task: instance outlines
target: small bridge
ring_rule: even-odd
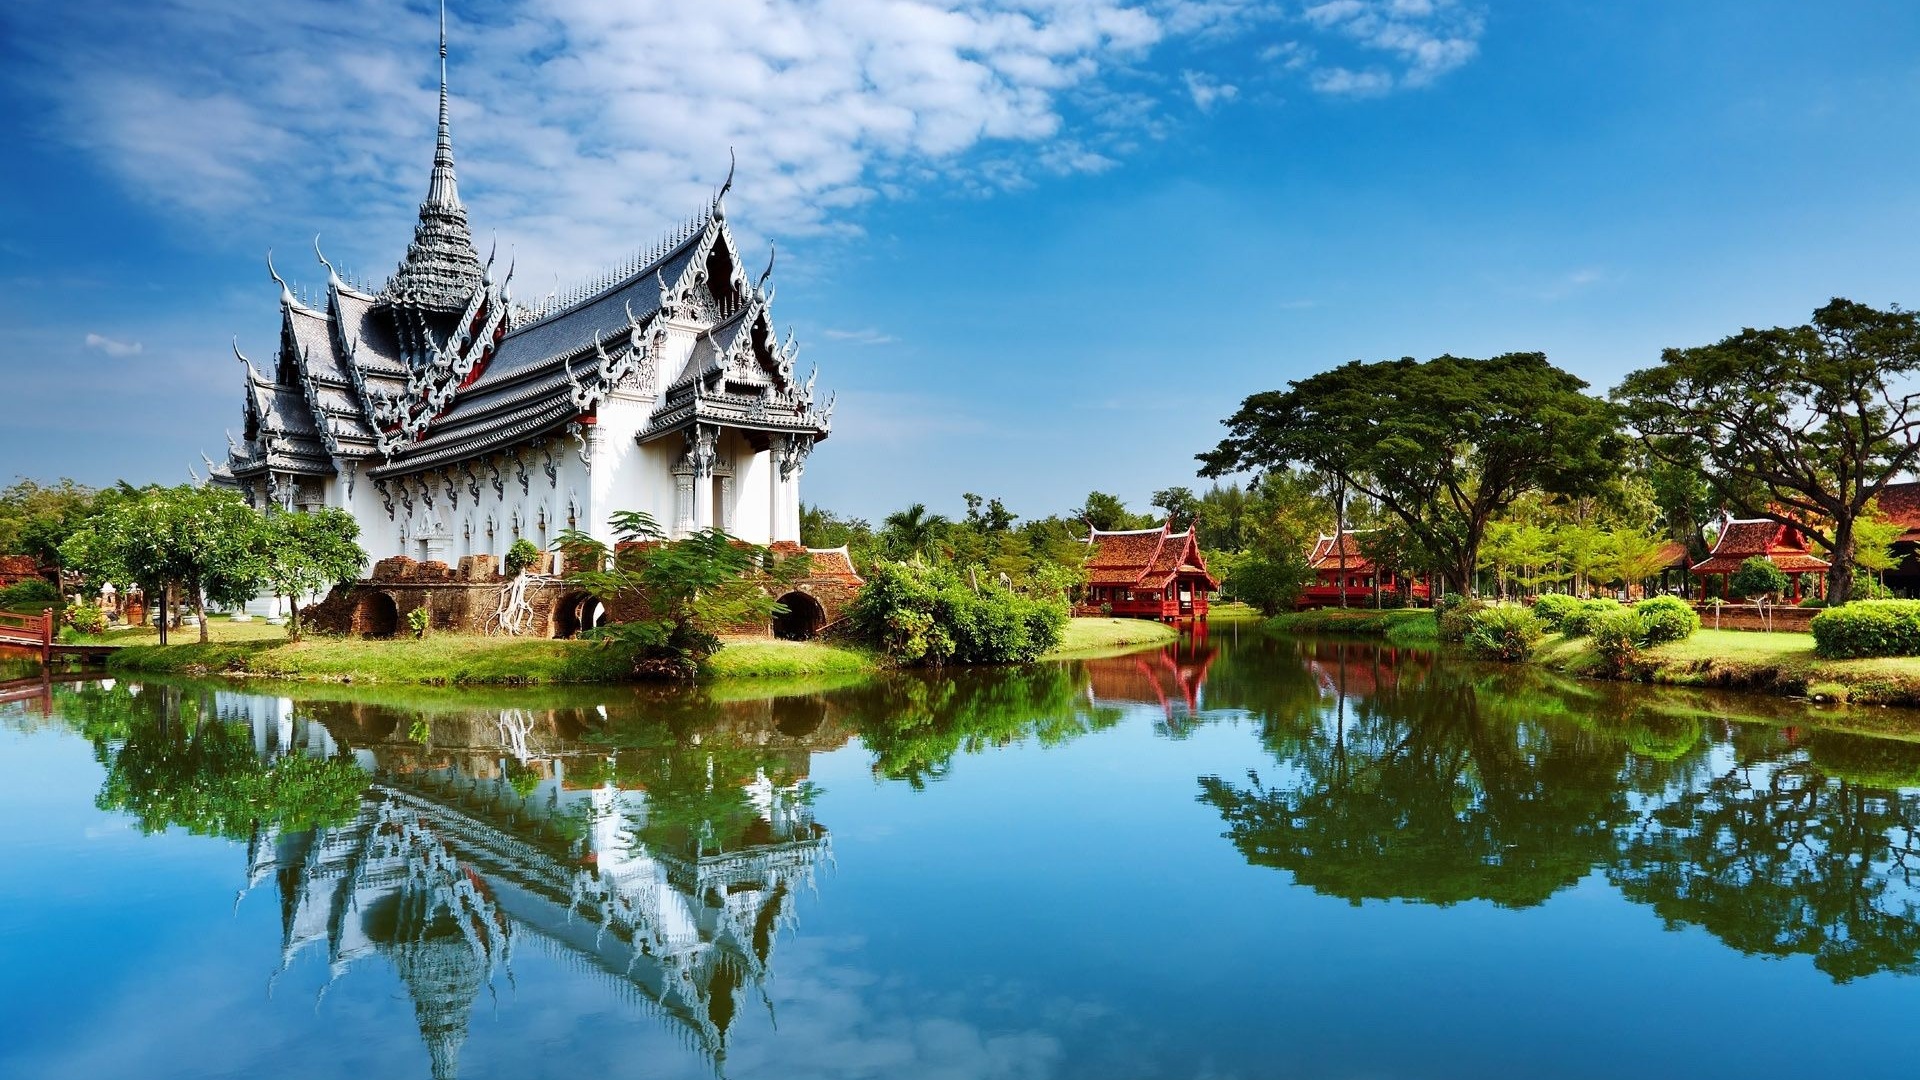
[[[50,666],[55,658],[97,662],[105,660],[118,646],[94,644],[65,644],[54,641],[56,620],[50,608],[37,615],[29,615],[0,611],[0,648],[12,647],[30,650],[38,655],[43,665]]]

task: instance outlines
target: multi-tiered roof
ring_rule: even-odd
[[[700,212],[656,245],[586,287],[532,309],[513,304],[508,288],[513,270],[496,279],[491,255],[482,261],[473,245],[455,175],[448,111],[443,21],[439,125],[432,173],[412,242],[392,277],[380,288],[346,283],[315,247],[329,278],[323,303],[301,301],[268,262],[281,291],[282,327],[275,365],[265,373],[246,360],[245,429],[221,466],[208,462],[216,481],[280,490],[290,480],[364,472],[377,482],[457,468],[474,491],[484,478],[500,489],[499,463],[475,469],[478,461],[532,440],[576,437],[584,454],[598,407],[617,387],[656,401],[640,440],[647,443],[705,423],[817,442],[829,434],[833,403],[814,408],[814,376],[795,377],[795,342],[779,340],[772,323],[768,271],[751,280],[728,226],[724,202],[732,177]],[[691,355],[661,393],[655,394],[668,329],[697,335]]]

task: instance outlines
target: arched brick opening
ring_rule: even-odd
[[[777,602],[787,610],[774,616],[772,629],[775,637],[784,640],[810,641],[825,626],[827,621],[824,609],[818,600],[806,593],[796,590],[778,597]]]
[[[551,620],[553,638],[559,639],[573,638],[585,631],[604,625],[607,620],[607,612],[599,600],[588,594],[575,592],[565,595],[555,605]]]
[[[399,618],[396,604],[393,598],[385,593],[370,590],[362,593],[356,602],[352,618],[352,627],[357,635],[368,638],[387,638],[395,635],[399,625]]]

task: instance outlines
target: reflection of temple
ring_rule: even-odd
[[[1181,636],[1179,642],[1157,651],[1136,653],[1085,661],[1088,700],[1100,705],[1143,704],[1159,708],[1170,730],[1183,726],[1204,709],[1204,686],[1219,647],[1209,643],[1204,624]]]
[[[402,740],[354,750],[373,772],[356,817],[343,825],[295,833],[261,832],[249,846],[248,889],[275,880],[282,910],[282,971],[309,948],[325,954],[332,982],[367,957],[384,956],[410,991],[436,1078],[454,1077],[473,1001],[530,946],[607,985],[674,1029],[718,1069],[734,1017],[763,986],[777,932],[793,925],[795,890],[813,885],[817,864],[831,855],[827,832],[814,822],[804,797],[804,751],[757,754],[766,764],[690,816],[645,790],[615,783],[611,755],[572,743],[545,759],[515,760],[512,750],[572,725],[513,710],[462,716],[437,728],[493,729],[494,745],[456,747],[461,760],[495,754],[496,769],[466,769],[428,761]],[[255,721],[256,745],[267,753],[335,750],[326,728],[295,717],[272,698],[231,702]],[[705,757],[708,785],[734,783],[714,776],[711,756]],[[697,750],[680,763],[699,766]]]

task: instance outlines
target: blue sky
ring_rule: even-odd
[[[1000,496],[1023,515],[1061,511],[1099,487],[1142,509],[1153,489],[1183,482],[1241,397],[1349,359],[1540,350],[1603,390],[1667,346],[1705,343],[1745,326],[1798,322],[1835,294],[1878,305],[1920,303],[1920,6],[1889,0],[1846,3],[1503,0],[811,0],[487,0],[451,8],[455,151],[475,236],[517,259],[516,293],[530,300],[615,262],[697,208],[739,153],[732,217],[749,246],[779,242],[776,309],[839,398],[834,435],[808,466],[806,498],[870,518],[914,500],[956,514],[962,490]],[[11,0],[0,12],[0,387],[0,475],[178,482],[239,423],[240,381],[229,338],[256,359],[271,355],[278,315],[264,251],[297,283],[321,286],[313,234],[335,263],[382,281],[401,255],[430,165],[436,80],[433,7],[399,0],[151,0],[137,4]]]

